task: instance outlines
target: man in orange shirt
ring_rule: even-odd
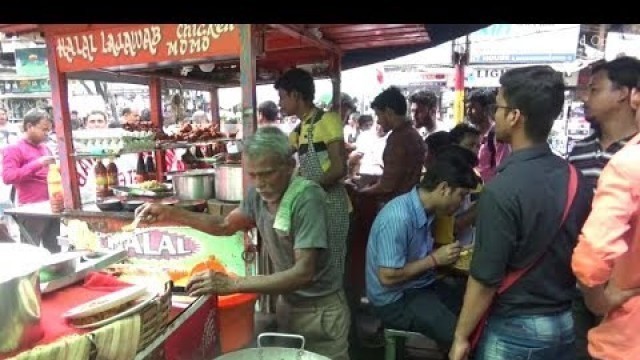
[[[640,167],[636,164],[640,154],[640,135],[636,135],[624,148],[614,155],[600,175],[591,213],[584,226],[572,258],[572,268],[581,286],[587,306],[596,314],[605,315],[604,321],[588,333],[590,355],[598,359],[615,360],[640,359],[640,296],[640,248]],[[636,111],[636,121],[640,122],[640,82],[634,90],[631,99],[632,105]]]
[[[638,127],[635,120],[635,110],[631,107],[630,100],[632,90],[640,79],[640,60],[624,56],[608,62],[604,61],[593,66],[590,77],[588,90],[584,99],[586,116],[592,119],[591,122],[597,126],[593,134],[577,142],[573,147],[567,160],[580,170],[590,188],[595,192],[598,179],[602,171],[612,157],[620,150],[638,133]],[[576,347],[577,355],[576,360],[591,360],[592,358],[588,353],[588,331],[593,328],[600,322],[600,318],[587,309],[581,290],[576,289],[576,296],[573,303],[574,329],[576,336]],[[591,210],[591,203],[587,206]]]

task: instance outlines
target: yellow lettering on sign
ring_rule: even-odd
[[[73,62],[75,56],[75,52],[73,49],[70,38],[66,37],[61,37],[57,39],[57,44],[56,49],[58,54],[58,58],[62,58],[66,59],[69,63]]]
[[[157,53],[157,48],[158,44],[162,41],[161,28],[158,26],[153,26],[151,27],[152,35],[151,44],[149,49],[151,54],[154,55]]]
[[[201,51],[201,46],[200,39],[192,39],[188,41],[190,45],[189,49],[190,53],[202,52]]]
[[[179,42],[179,51],[180,55],[185,55],[187,51],[188,47],[188,41],[184,39],[181,39]]]
[[[76,57],[81,57],[89,61],[93,62],[95,58],[94,54],[98,51],[94,43],[93,35],[83,35],[79,36],[75,35],[73,36],[59,37],[56,42],[56,51],[59,59],[63,59],[70,63],[72,63]]]
[[[167,43],[168,51],[168,55],[170,56],[174,56],[178,55],[178,45],[177,41],[170,41],[168,42]]]
[[[100,54],[99,60],[109,60],[104,57],[135,57],[146,51],[150,55],[154,56],[158,55],[160,43],[163,43],[162,27],[158,25],[151,25],[131,30],[103,30],[98,32],[79,35],[61,36],[56,39],[56,54],[59,59],[68,63],[72,63],[77,59],[83,59],[89,62],[96,61],[96,54]],[[176,28],[176,39],[165,42],[167,55],[172,56],[186,56],[202,54],[210,51],[214,41],[218,39],[225,33],[236,30],[234,24],[178,24]]]
[[[118,57],[122,53],[127,56],[134,57],[142,50],[146,50],[154,56],[157,52],[158,45],[162,39],[161,30],[159,26],[152,26],[132,31],[124,31],[116,33],[108,33],[101,30],[102,50],[102,54],[109,54]]]
[[[177,40],[167,42],[168,56],[185,55],[189,55],[207,52],[211,45],[211,40],[219,39],[222,34],[235,30],[234,24],[179,24],[176,29],[176,36]]]
[[[204,37],[202,38],[201,39],[201,47],[203,52],[205,52],[209,50],[210,42],[210,38],[208,37]]]

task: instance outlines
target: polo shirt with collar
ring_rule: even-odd
[[[498,287],[508,273],[527,266],[544,254],[541,260],[506,292],[497,298],[493,313],[501,316],[551,314],[569,310],[574,297],[575,277],[571,270],[571,256],[581,229],[588,215],[593,192],[586,183],[582,175],[578,172],[578,188],[571,208],[561,231],[557,231],[566,204],[569,173],[568,163],[551,152],[546,143],[513,152],[498,168],[498,175],[485,186],[478,203],[478,217],[476,221],[476,237],[470,275],[485,286]]]

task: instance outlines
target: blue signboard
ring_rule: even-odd
[[[470,64],[523,63],[554,63],[575,61],[580,29],[580,24],[495,24],[470,34]]]

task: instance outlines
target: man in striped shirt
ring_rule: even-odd
[[[456,319],[462,302],[463,286],[436,280],[434,271],[437,267],[451,264],[458,259],[461,249],[457,242],[443,246],[434,251],[434,242],[431,232],[431,225],[436,215],[451,215],[457,210],[469,191],[477,186],[479,180],[470,165],[456,158],[450,157],[444,160],[437,160],[431,167],[420,184],[405,194],[399,195],[385,205],[374,221],[367,246],[366,259],[366,280],[367,296],[376,314],[386,327],[423,333],[437,342],[442,348],[447,349],[452,343]]]
[[[638,131],[635,119],[635,112],[630,103],[631,92],[640,78],[640,61],[630,57],[621,57],[612,61],[599,63],[593,67],[587,95],[585,101],[586,115],[594,121],[598,129],[594,134],[576,143],[569,155],[568,159],[575,167],[581,171],[590,187],[595,191],[600,174],[613,155],[620,150]],[[576,336],[577,360],[591,359],[587,351],[587,332],[596,325],[600,320],[586,308],[582,294],[578,292],[573,304],[574,324]]]

